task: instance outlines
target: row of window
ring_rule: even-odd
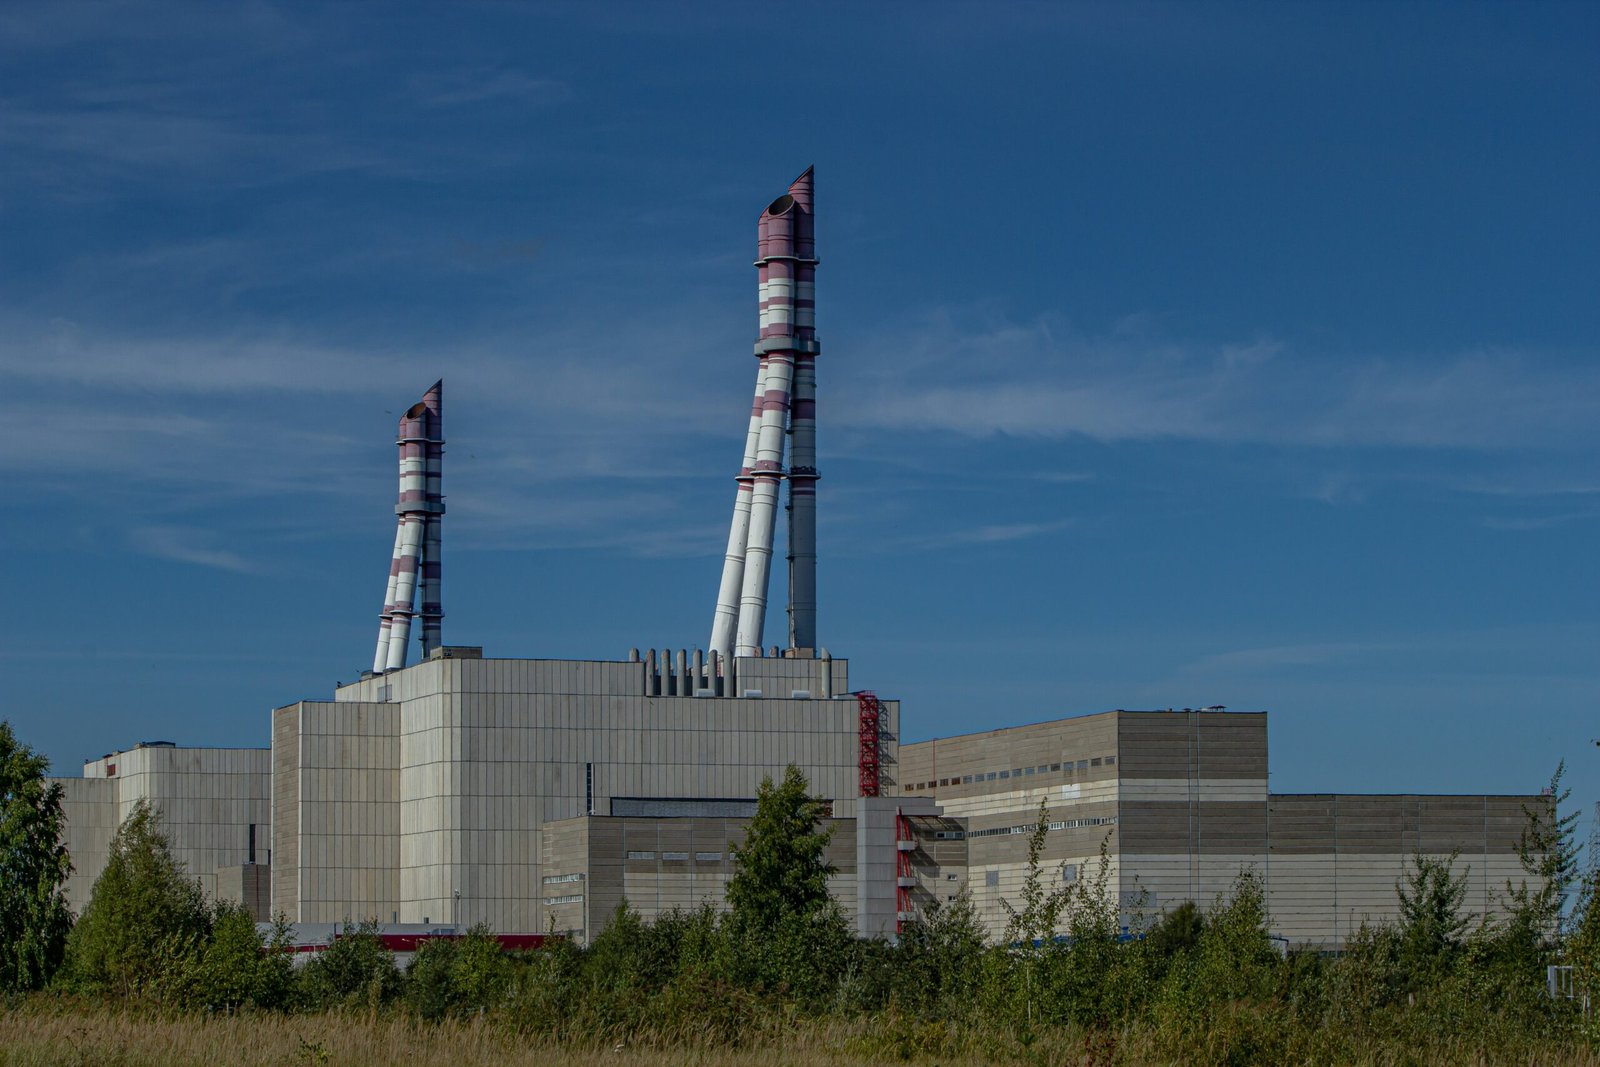
[[[694,859],[698,862],[722,862],[722,852],[694,852]],[[657,857],[655,851],[627,851],[626,860],[653,860]],[[687,861],[690,853],[666,851],[661,853],[661,859],[665,861]]]
[[[1116,816],[1109,817],[1093,817],[1051,822],[1047,824],[1047,830],[1056,831],[1079,828],[1115,824]],[[967,838],[978,838],[1031,833],[1037,824],[1026,824],[979,830],[968,830]]]
[[[544,898],[545,905],[557,905],[573,903],[581,903],[584,898],[583,894],[571,894],[567,895],[548,896]]]
[[[584,876],[580,873],[569,873],[571,874],[552,875],[543,877],[542,881],[544,885],[548,885],[581,881]]]
[[[984,772],[911,784],[907,786],[907,791],[918,791],[939,788],[1053,773],[1068,775],[1087,772],[1090,768],[1116,765],[1116,756],[1104,756],[1035,766]]]

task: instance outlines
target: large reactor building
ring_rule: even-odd
[[[761,780],[796,764],[831,810],[834,893],[862,936],[889,936],[930,902],[969,892],[991,934],[999,934],[1026,869],[1026,840],[1042,801],[1049,807],[1046,857],[1053,877],[1078,878],[1107,845],[1113,886],[1130,921],[1189,899],[1207,904],[1249,866],[1265,879],[1273,932],[1288,942],[1337,947],[1359,923],[1395,915],[1395,881],[1415,853],[1460,854],[1475,911],[1494,911],[1496,888],[1522,876],[1513,846],[1536,796],[1279,795],[1268,792],[1266,715],[1217,708],[1103,713],[902,746],[900,704],[853,685],[848,663],[818,646],[816,589],[816,360],[813,172],[808,170],[762,212],[758,225],[759,324],[755,389],[709,640],[704,650],[653,649],[615,662],[484,658],[481,649],[442,643],[443,383],[437,383],[400,419],[397,530],[372,669],[325,701],[300,701],[272,711],[270,749],[198,749],[152,741],[90,761],[65,785],[73,906],[84,906],[119,820],[142,798],[160,809],[177,855],[210,893],[304,925],[362,920],[459,928],[484,921],[500,932],[560,931],[584,941],[600,931],[623,898],[646,916],[709,902],[719,907]],[[764,646],[774,538],[782,486],[788,485],[788,641]],[[414,637],[421,662],[406,664]]]

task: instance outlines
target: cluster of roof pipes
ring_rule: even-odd
[[[779,486],[786,479],[789,486],[789,647],[792,654],[812,655],[816,645],[816,409],[815,359],[820,350],[815,331],[815,249],[812,169],[808,169],[763,211],[758,223],[759,334],[753,350],[758,360],[757,380],[709,646],[715,660],[761,656]],[[791,466],[783,467],[787,442]]]
[[[642,657],[639,648],[630,648],[627,662],[644,664],[644,696],[764,696],[760,690],[740,688],[736,661],[725,660],[716,652],[663,649],[649,649]],[[818,655],[822,666],[818,676],[820,691],[792,690],[789,695],[830,699],[834,697],[831,655],[827,649],[821,649]],[[771,656],[778,657],[779,651],[775,645],[770,651]]]
[[[399,420],[397,439],[399,451],[399,495],[396,507],[397,531],[372,670],[376,674],[405,667],[413,618],[420,616],[422,656],[424,660],[440,645],[442,617],[441,590],[441,526],[445,508],[442,492],[442,381],[436,383]],[[420,597],[420,612],[414,609]]]

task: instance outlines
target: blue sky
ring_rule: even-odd
[[[1600,161],[1600,10],[1591,5],[526,5],[59,4],[12,0],[0,17],[0,431],[11,479],[0,518],[11,607],[0,619],[0,701],[20,734],[72,774],[81,759],[143,739],[264,745],[270,706],[327,693],[369,663],[393,533],[394,420],[437,376],[446,379],[445,637],[495,655],[599,658],[706,641],[753,375],[755,217],[809,163],[818,171],[822,643],[853,661],[855,683],[904,699],[906,740],[1109,708],[1221,705],[1270,711],[1277,791],[1534,791],[1564,756],[1583,804],[1600,797],[1600,639],[1594,554],[1600,527],[1600,229],[1594,194]]]

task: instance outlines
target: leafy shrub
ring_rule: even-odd
[[[368,919],[358,926],[346,926],[326,949],[319,953],[299,971],[297,986],[299,1003],[313,1010],[327,1010],[339,1008],[364,1008],[375,1010],[395,999],[402,990],[402,978],[392,953],[385,948],[377,934],[377,922]]]
[[[189,878],[173,856],[156,811],[141,798],[117,830],[106,867],[94,885],[89,902],[67,940],[65,982],[79,991],[120,996],[183,997],[182,989],[188,986],[211,934],[212,916],[197,880]]]

